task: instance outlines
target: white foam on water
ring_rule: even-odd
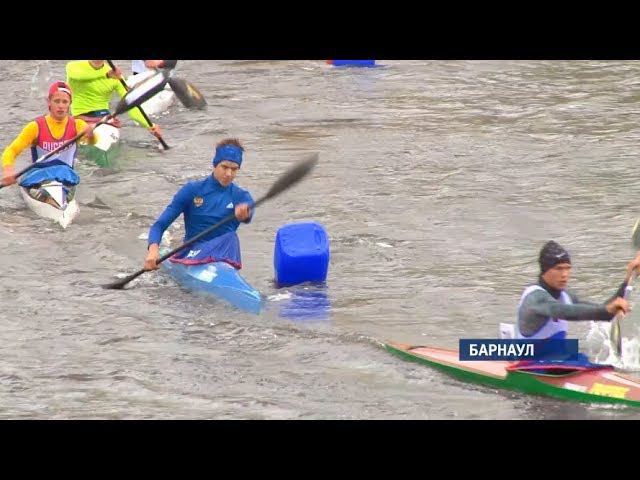
[[[611,322],[591,322],[590,329],[583,344],[586,344],[588,353],[595,363],[609,364],[619,369],[640,371],[640,338],[634,337],[622,337],[621,346],[621,356],[617,357],[611,343],[610,332]]]
[[[288,293],[278,293],[267,297],[268,301],[274,301],[274,302],[292,298],[292,293],[286,292]]]
[[[167,230],[163,233],[160,243],[160,246],[165,246],[169,247],[171,245],[172,237],[171,233]],[[148,240],[148,230],[142,232],[137,238],[141,240]]]

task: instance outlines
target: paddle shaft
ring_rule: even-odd
[[[67,140],[61,145],[55,149],[49,152],[42,157],[20,171],[15,175],[16,179],[32,169],[36,167],[37,164],[43,162],[51,157],[57,153],[63,150],[73,143],[77,142],[80,138],[84,136],[84,131],[79,133],[71,139]],[[115,113],[106,116],[95,124],[96,127],[105,123],[115,117]],[[0,185],[0,189],[8,185]],[[73,117],[68,117],[71,119]]]
[[[145,120],[150,126],[154,125],[143,109],[141,105],[137,107]],[[165,150],[167,150],[171,147],[167,144],[161,136],[157,136],[159,141]],[[124,79],[120,78],[119,80],[122,86],[129,91],[130,89],[126,83]],[[111,69],[114,70],[117,68],[111,60],[106,60]]]
[[[618,314],[613,320],[611,326],[611,332],[616,332],[616,335],[611,334],[612,345],[615,337],[615,342],[616,342],[613,346],[616,355],[620,357],[622,353],[622,339],[620,331],[620,321],[624,314]],[[627,299],[633,289],[633,283],[637,276],[634,272],[629,280],[625,289],[623,296],[624,299]]]
[[[610,329],[610,338],[612,347],[615,351],[616,356],[621,357],[622,353],[622,342],[620,322],[622,315],[618,314],[612,321]],[[636,250],[640,250],[640,219],[638,219],[633,227],[632,236],[632,245]],[[633,289],[633,284],[637,276],[638,275],[634,272],[630,278],[624,291],[623,298],[626,300]]]

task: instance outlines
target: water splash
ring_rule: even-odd
[[[629,338],[624,336],[622,339],[622,348],[620,357],[617,356],[611,342],[611,322],[591,322],[590,329],[586,337],[585,344],[589,355],[596,363],[609,364],[621,370],[640,371],[640,340],[637,336]]]

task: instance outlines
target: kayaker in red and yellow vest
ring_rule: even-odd
[[[67,81],[74,93],[75,98],[72,107],[73,115],[89,122],[96,122],[109,113],[109,103],[114,90],[122,99],[128,91],[121,83],[122,73],[119,68],[112,70],[104,60],[80,60],[68,62],[66,66]],[[162,133],[159,125],[155,124],[152,126],[146,121],[138,108],[133,108],[128,113],[135,122],[148,129],[157,137],[161,137]],[[116,118],[108,122],[118,128],[122,125],[120,120]]]
[[[37,118],[33,121],[28,123],[10,145],[6,147],[2,155],[3,185],[10,185],[16,182],[14,166],[17,156],[28,147],[32,147],[32,162],[58,147],[64,142],[76,136],[78,132],[84,131],[85,135],[79,141],[95,145],[98,136],[93,135],[93,126],[80,119],[75,119],[68,114],[72,100],[72,91],[67,83],[59,81],[52,84],[49,89],[48,96],[48,104],[49,114]],[[75,155],[78,145],[74,143],[46,162],[57,160],[67,164],[73,169],[75,162]]]

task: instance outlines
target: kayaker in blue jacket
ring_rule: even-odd
[[[227,138],[217,144],[213,161],[213,173],[203,180],[192,181],[183,186],[176,194],[171,202],[151,227],[148,238],[148,253],[143,264],[146,270],[158,269],[156,262],[160,255],[159,246],[163,233],[181,213],[184,217],[185,229],[185,241],[195,236],[231,213],[235,212],[235,219],[216,229],[197,243],[173,256],[169,261],[190,264],[198,264],[216,261],[224,261],[239,269],[241,265],[240,245],[236,231],[241,222],[248,223],[252,220],[254,201],[249,192],[233,183],[242,163],[244,148],[237,139]]]
[[[516,338],[538,339],[553,338],[565,339],[568,328],[568,321],[583,321],[587,320],[610,321],[620,312],[626,314],[630,309],[628,302],[623,298],[624,292],[634,270],[638,270],[640,266],[640,254],[628,263],[626,277],[614,295],[603,304],[582,301],[573,293],[566,291],[572,268],[569,253],[561,246],[553,241],[549,241],[542,248],[539,255],[540,273],[537,283],[526,288],[522,295],[517,310],[517,322],[515,328]]]

